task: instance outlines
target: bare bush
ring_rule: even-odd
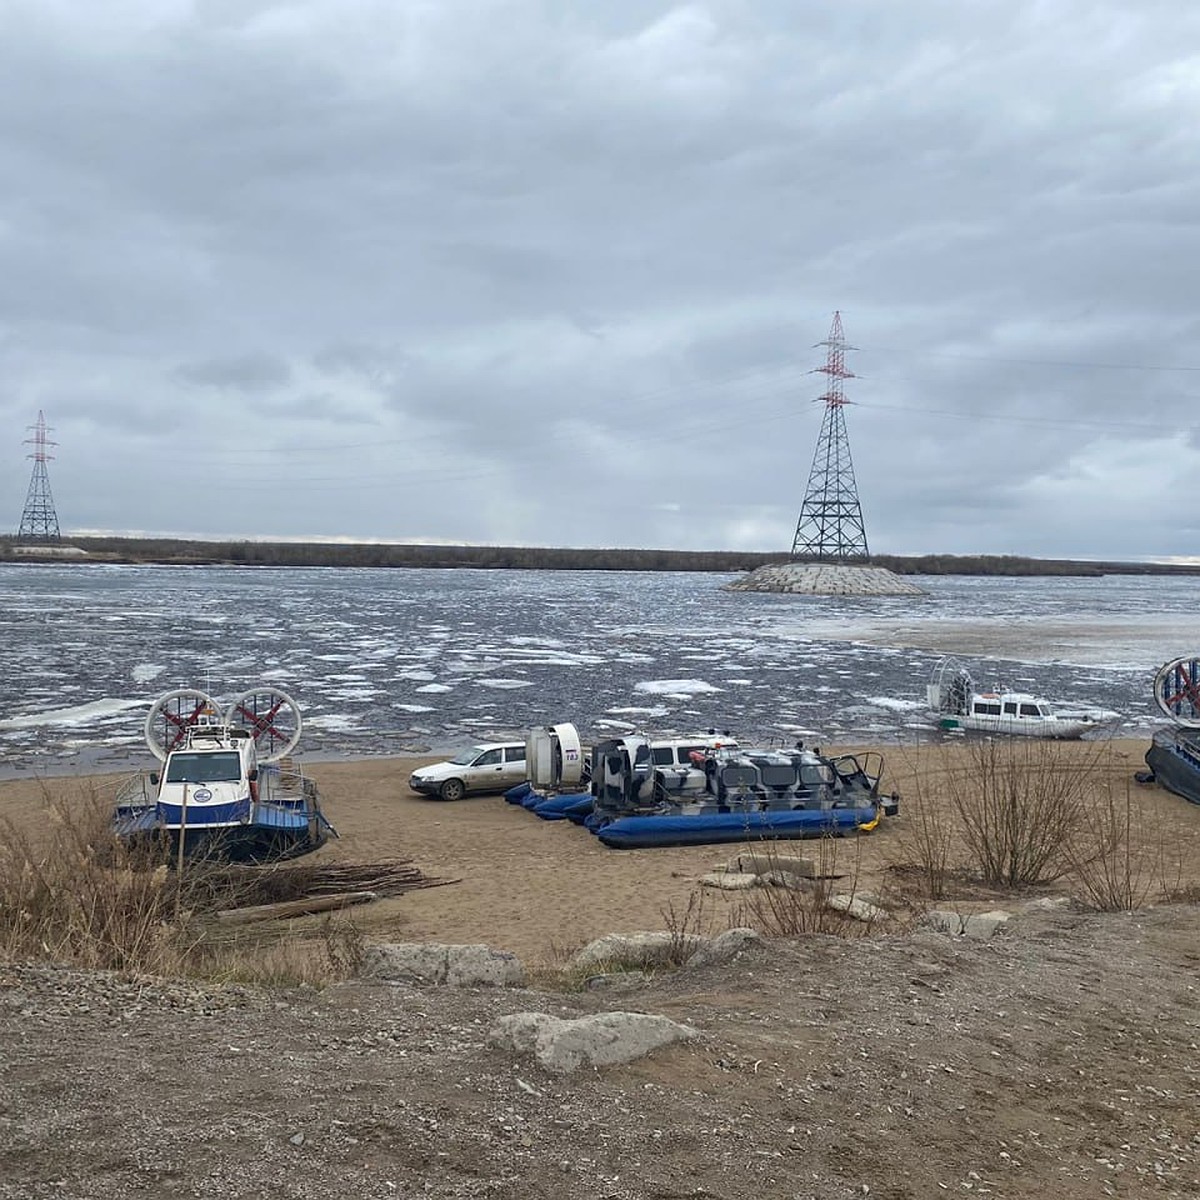
[[[1157,896],[1166,896],[1177,890],[1182,872],[1182,857],[1177,848],[1173,856],[1159,825],[1143,799],[1135,796],[1127,778],[1122,789],[1114,786],[1111,780],[1098,789],[1085,820],[1074,830],[1064,847],[1077,900],[1099,911],[1134,912]]]
[[[1095,783],[1097,753],[1081,762],[1063,757],[1055,743],[1031,739],[989,740],[972,741],[968,748],[968,767],[950,780],[950,798],[971,858],[984,882],[1008,887],[1045,883],[1058,878],[1068,866],[1064,843],[1085,814],[1084,798]]]
[[[923,884],[924,893],[929,899],[940,900],[946,896],[952,865],[952,857],[955,838],[953,811],[925,786],[923,772],[916,770],[907,798],[905,817],[898,840],[898,847],[907,867],[910,863]]]
[[[837,890],[853,898],[857,889],[861,852],[857,837],[852,842],[854,849],[847,882],[839,871],[840,848],[845,840],[826,835],[818,839],[814,878],[801,881],[788,878],[787,873],[774,865],[780,860],[776,843],[764,843],[754,849],[755,856],[766,859],[770,869],[761,876],[767,885],[753,890],[735,910],[734,923],[755,929],[767,937],[792,937],[809,934],[830,934],[844,936],[859,936],[869,931],[870,923],[856,920],[846,912],[830,907],[830,901]],[[839,882],[846,884],[839,889]]]
[[[681,913],[670,901],[660,911],[664,921],[664,926],[670,937],[667,959],[671,966],[683,966],[695,951],[698,940],[707,935],[708,917],[705,896],[700,890],[694,890],[689,894],[686,906]]]

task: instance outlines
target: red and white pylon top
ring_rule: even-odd
[[[828,391],[819,398],[830,408],[838,407],[851,402],[845,397],[842,386],[842,380],[855,377],[854,373],[848,370],[845,365],[845,351],[857,349],[845,343],[840,311],[835,311],[828,338],[815,345],[827,347],[827,359],[826,364],[813,370],[829,376],[830,384]]]
[[[30,444],[34,446],[34,451],[26,456],[38,462],[46,462],[54,457],[47,453],[47,447],[58,444],[47,439],[48,428],[45,422],[43,411],[39,410],[37,422],[28,428],[34,431],[34,437],[26,440],[25,444]]]

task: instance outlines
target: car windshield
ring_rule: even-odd
[[[478,756],[484,752],[484,748],[480,746],[474,746],[460,753],[449,761],[453,764],[463,766],[472,764]]]

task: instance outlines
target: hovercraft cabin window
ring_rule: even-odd
[[[1001,707],[999,702],[975,701],[973,708],[974,713],[978,715],[1001,715]]]
[[[231,782],[241,779],[241,761],[238,752],[225,752],[196,754],[175,752],[171,755],[167,770],[165,783],[207,783],[224,781]]]

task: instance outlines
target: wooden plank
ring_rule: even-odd
[[[219,921],[229,924],[242,923],[307,915],[314,913],[339,909],[377,900],[377,893],[370,891],[358,891],[341,893],[219,911],[215,914]]]

